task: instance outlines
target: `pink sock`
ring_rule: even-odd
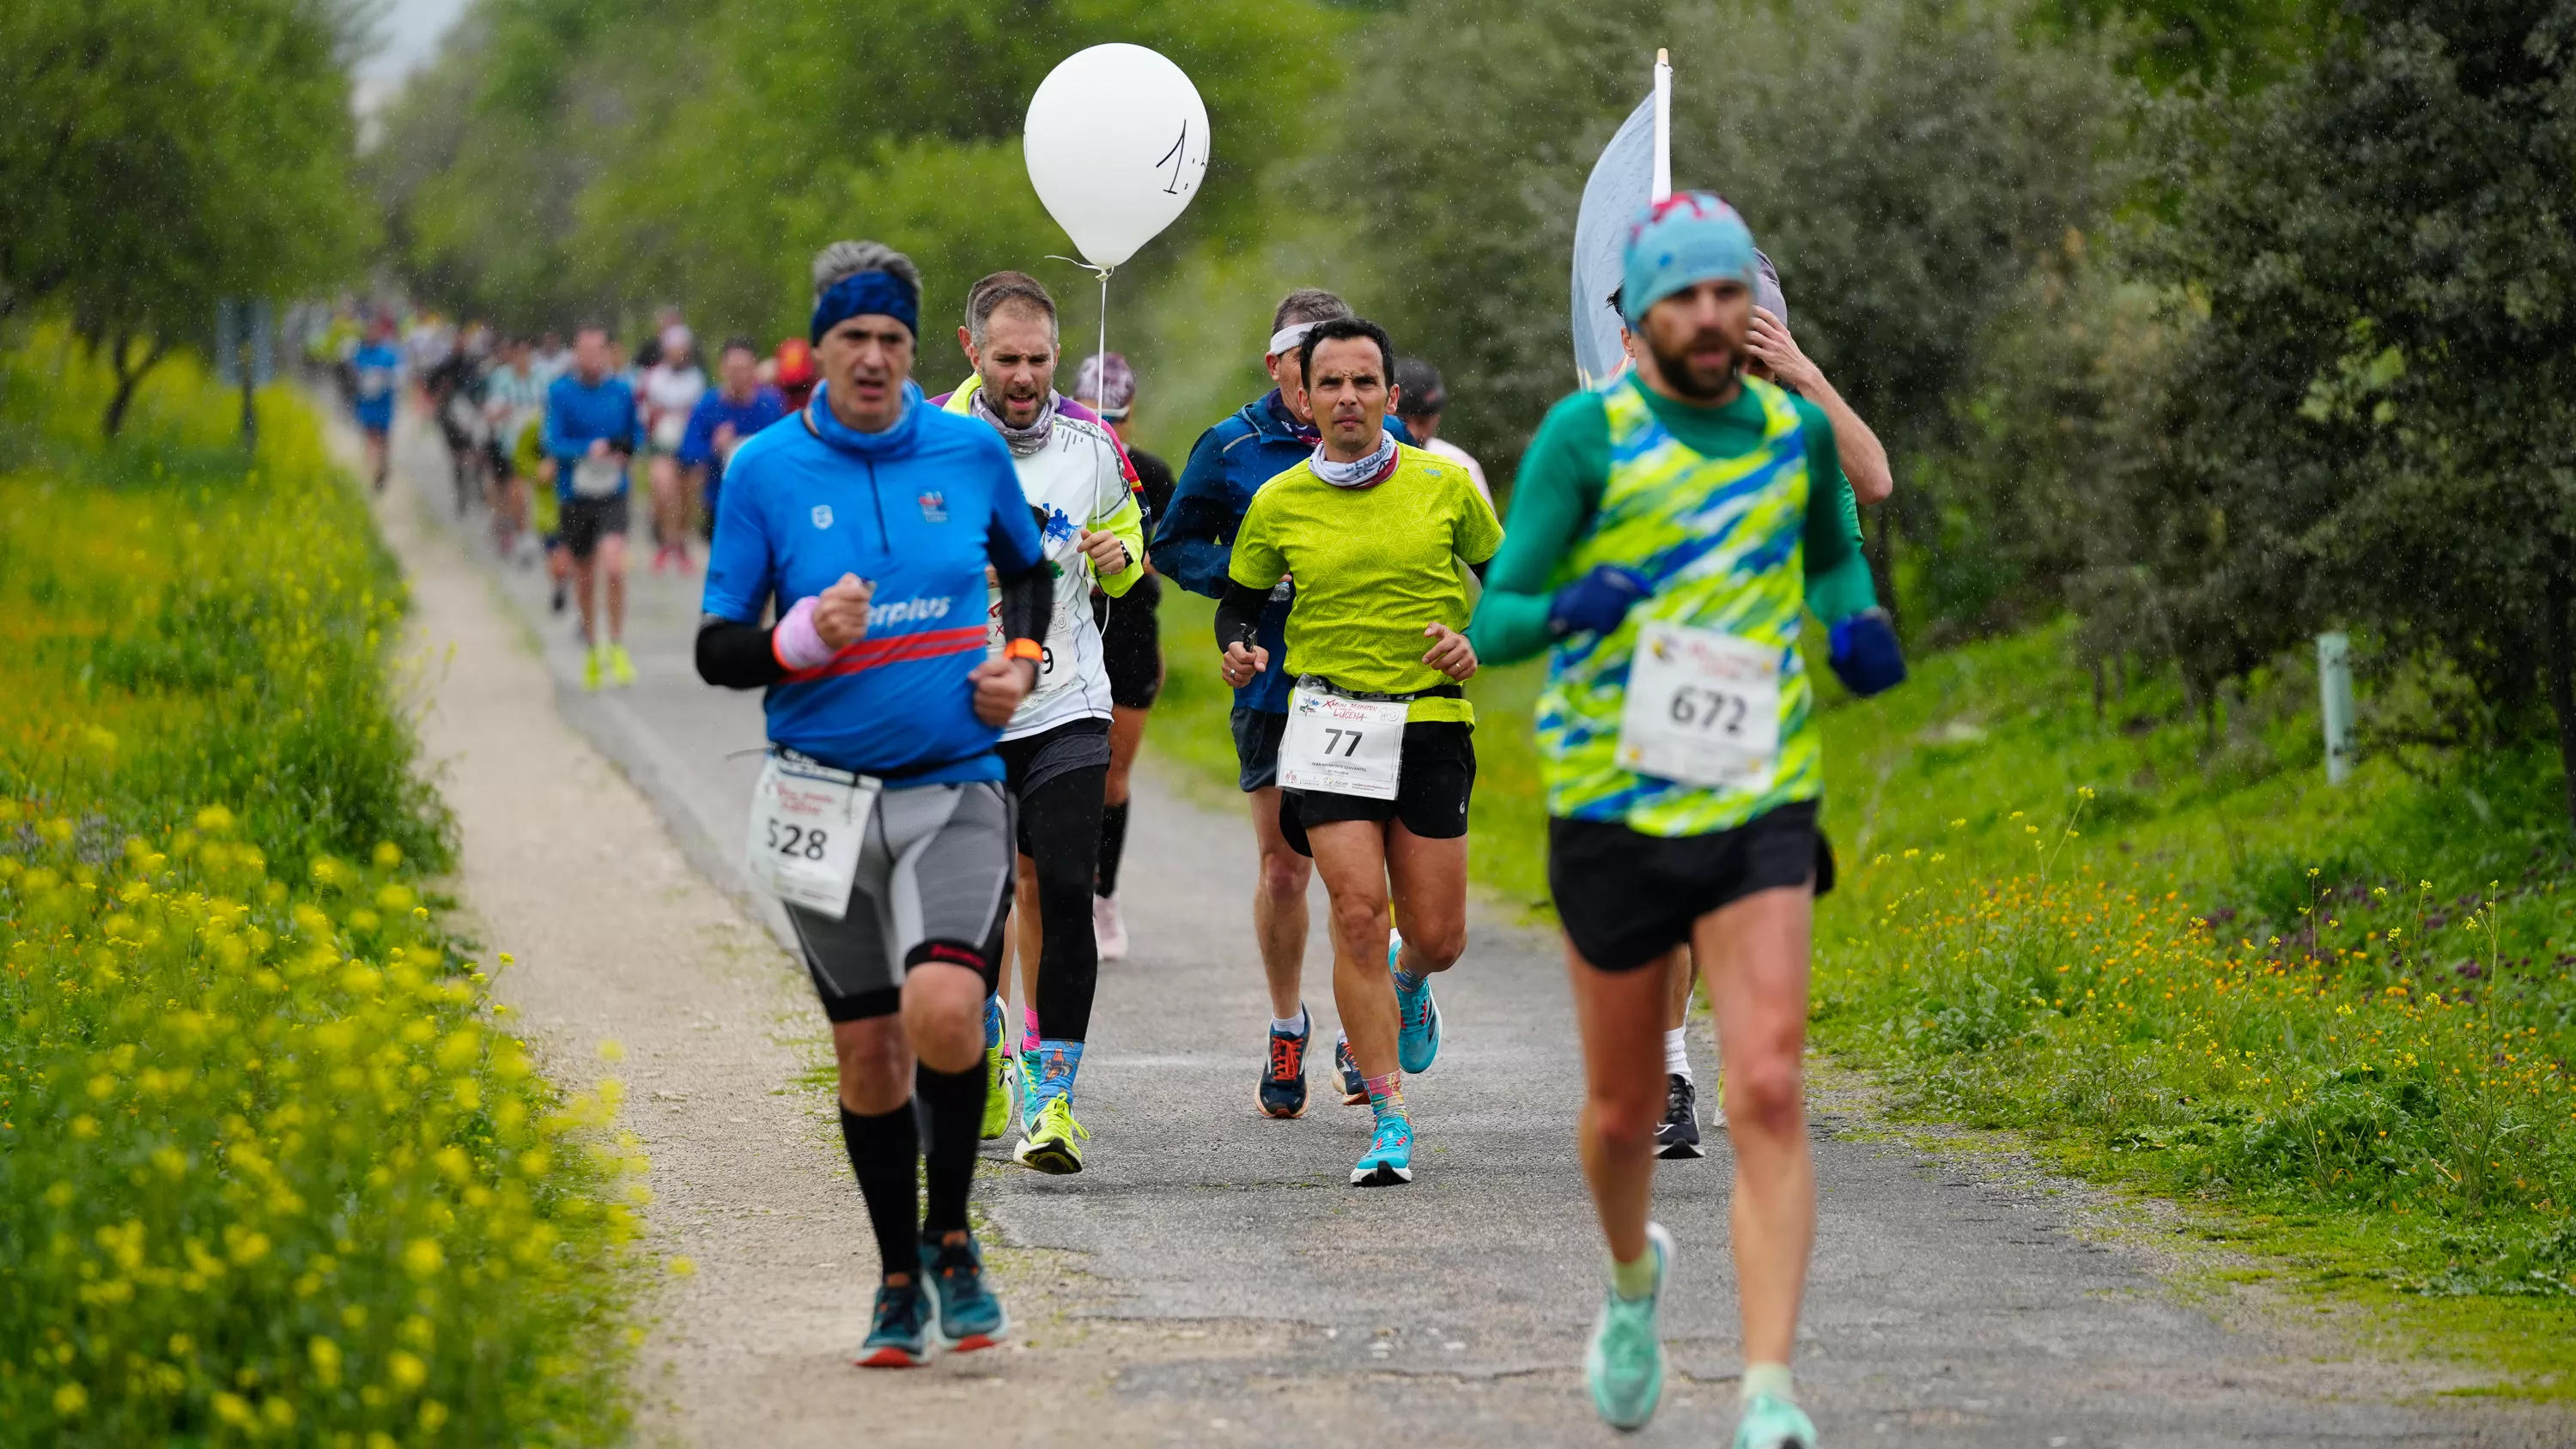
[[[1032,1052],[1037,1050],[1040,1039],[1038,1016],[1034,1006],[1026,1006],[1024,1010],[1024,1038],[1021,1049],[1025,1052]]]

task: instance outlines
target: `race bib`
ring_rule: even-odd
[[[1358,701],[1301,685],[1292,691],[1285,734],[1280,749],[1278,782],[1283,787],[1388,800],[1396,798],[1403,737],[1409,707],[1403,701]]]
[[[665,451],[676,451],[684,438],[688,421],[686,417],[672,412],[665,412],[656,418],[652,431],[652,437],[656,446]]]
[[[1714,630],[1661,621],[1642,622],[1629,674],[1616,763],[1625,770],[1704,788],[1760,790],[1771,784],[1779,751],[1780,651]]]
[[[616,457],[585,457],[576,462],[573,471],[573,490],[578,497],[593,498],[613,496],[623,488],[625,481],[624,467]]]
[[[782,899],[837,921],[845,916],[877,787],[850,773],[772,752],[755,788],[745,862],[752,878]]]

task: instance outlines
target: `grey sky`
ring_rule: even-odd
[[[375,53],[357,67],[354,103],[361,116],[373,113],[398,89],[402,79],[434,58],[439,42],[465,9],[469,0],[392,0],[378,31],[383,43]]]

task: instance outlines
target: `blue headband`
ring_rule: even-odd
[[[1623,257],[1622,306],[1630,326],[1636,328],[1654,303],[1700,283],[1721,278],[1737,279],[1752,290],[1759,276],[1757,253],[1748,227],[1732,207],[1712,192],[1678,192],[1640,212],[1631,226]]]
[[[833,284],[816,300],[810,326],[810,341],[818,345],[828,331],[850,317],[870,314],[892,316],[918,337],[918,299],[912,288],[896,275],[880,270],[855,272]]]

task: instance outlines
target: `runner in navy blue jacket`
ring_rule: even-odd
[[[804,410],[743,443],[727,471],[709,562],[696,660],[706,681],[732,687],[763,687],[772,753],[754,809],[753,869],[780,891],[834,1032],[844,1140],[878,1239],[884,1278],[859,1364],[896,1368],[926,1361],[931,1327],[950,1349],[983,1348],[1005,1336],[1008,1318],[986,1287],[966,1212],[985,1098],[983,1023],[1014,866],[1012,817],[996,741],[1035,680],[1054,597],[1054,578],[1005,444],[985,424],[931,409],[911,382],[921,285],[911,261],[876,243],[842,242],[816,257],[812,338],[825,380]],[[987,651],[987,567],[1000,579],[1005,649]],[[927,1204],[915,1228],[921,1126],[927,1126]]]
[[[1264,483],[1306,460],[1321,438],[1304,406],[1297,347],[1313,324],[1354,315],[1347,303],[1327,290],[1303,288],[1290,292],[1278,306],[1263,363],[1278,386],[1200,435],[1151,540],[1148,554],[1155,569],[1192,592],[1219,599],[1226,593],[1232,545],[1253,495]],[[1248,796],[1262,866],[1253,904],[1254,925],[1273,1010],[1265,1072],[1257,1091],[1260,1109],[1274,1117],[1295,1118],[1305,1110],[1304,1060],[1311,1028],[1300,997],[1311,861],[1290,848],[1280,830],[1277,764],[1292,681],[1282,670],[1270,670],[1235,691],[1232,725],[1242,789]],[[1275,659],[1286,658],[1285,627],[1294,583],[1282,582],[1263,611],[1256,640]],[[1353,1068],[1342,1084],[1345,1096],[1364,1101],[1364,1087]],[[1412,442],[1401,423],[1390,415],[1385,428],[1401,442]]]

